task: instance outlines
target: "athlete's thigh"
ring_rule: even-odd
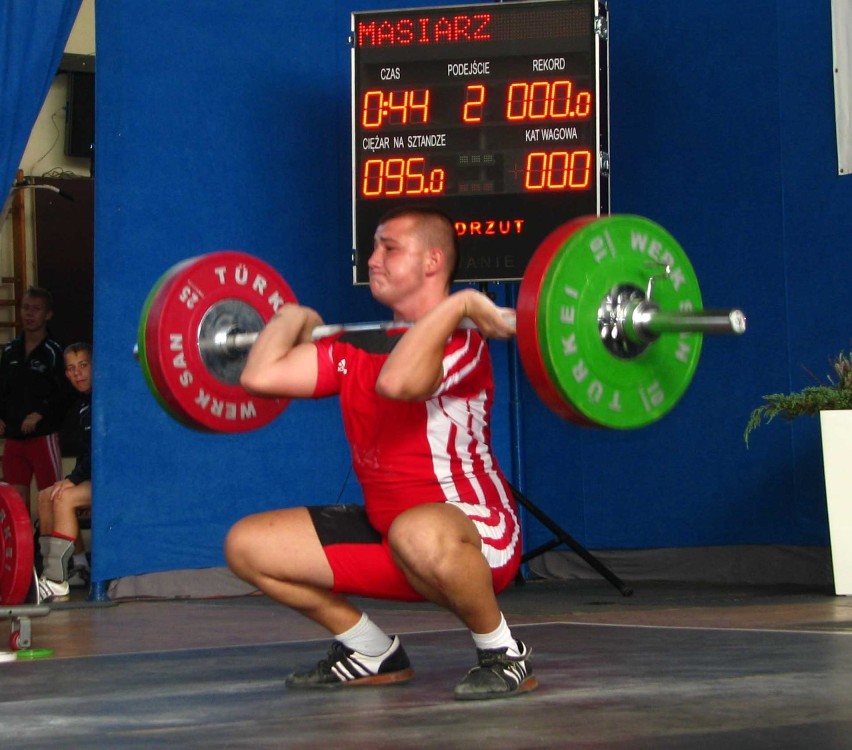
[[[522,550],[521,530],[514,508],[506,507],[488,506],[458,502],[447,503],[462,511],[473,524],[481,541],[481,551],[491,569],[495,592],[499,592],[506,588],[515,578],[520,565]]]
[[[309,509],[317,535],[333,572],[333,591],[340,593],[384,599],[410,601],[421,601],[423,597],[410,584],[396,563],[386,539],[370,524],[363,506],[358,504],[340,504],[331,506],[317,506]]]
[[[270,511],[249,516],[238,521],[229,532],[226,541],[226,554],[230,560],[236,560],[265,575],[278,579],[330,588],[333,581],[331,569],[318,538],[308,510],[304,506]]]
[[[450,552],[453,545],[460,542],[474,545],[479,549],[491,571],[494,590],[500,592],[514,579],[520,563],[521,549],[520,529],[513,509],[452,501],[414,506],[395,519],[390,531],[391,547],[404,560],[408,558],[423,560],[433,557],[439,559]]]

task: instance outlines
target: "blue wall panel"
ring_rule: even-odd
[[[636,432],[587,431],[561,421],[541,406],[525,381],[520,385],[522,483],[527,495],[589,548],[633,548],[745,543],[825,544],[827,537],[817,421],[763,428],[747,452],[741,439],[745,421],[762,394],[803,386],[809,380],[802,364],[822,375],[829,356],[850,344],[841,284],[850,274],[850,256],[843,249],[852,233],[852,179],[836,177],[829,11],[817,4],[749,3],[610,2],[612,211],[649,216],[678,238],[696,267],[706,306],[741,306],[750,317],[747,336],[733,339],[706,338],[700,368],[680,405],[662,421]],[[162,271],[185,257],[230,247],[245,250],[278,267],[304,303],[316,306],[329,321],[381,318],[367,291],[350,284],[349,12],[401,5],[388,2],[234,3],[230,0],[115,0],[98,5],[98,186],[96,223],[95,576],[102,579],[161,570],[220,565],[223,535],[234,519],[265,507],[360,498],[352,480],[335,401],[293,404],[277,423],[249,435],[203,435],[179,426],[155,405],[130,354],[144,298]],[[507,351],[502,343],[494,347],[500,400],[495,430],[504,467],[511,467]],[[550,536],[530,520],[526,540],[533,547]]]

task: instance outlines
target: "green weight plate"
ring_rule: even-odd
[[[619,215],[604,217],[583,226],[569,236],[549,266],[539,294],[538,339],[545,368],[567,402],[592,423],[609,428],[628,429],[646,426],[661,418],[675,406],[691,382],[700,357],[702,338],[700,333],[664,334],[634,357],[618,357],[603,344],[598,325],[599,307],[615,287],[626,287],[645,292],[650,276],[658,276],[666,263],[672,268],[668,278],[656,278],[652,299],[664,311],[702,310],[700,289],[692,265],[675,239],[658,224],[638,216]]]

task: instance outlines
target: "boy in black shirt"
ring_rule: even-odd
[[[79,534],[78,509],[91,507],[92,499],[91,472],[91,370],[92,350],[90,344],[78,343],[65,348],[65,375],[80,394],[78,415],[81,433],[80,450],[74,469],[66,478],[39,492],[38,497],[38,510],[40,534],[39,543],[44,564],[43,572],[38,582],[40,598],[45,601],[66,599],[69,593],[68,566]]]

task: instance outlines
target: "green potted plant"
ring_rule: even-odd
[[[804,415],[816,415],[823,411],[846,410],[852,409],[852,351],[839,353],[834,359],[829,360],[834,374],[827,376],[827,382],[820,382],[815,378],[817,385],[808,386],[797,392],[786,394],[771,394],[762,397],[765,403],[752,411],[744,433],[744,439],[748,447],[751,432],[762,424],[771,422],[775,417],[781,417],[788,421]]]
[[[828,375],[828,382],[806,387],[797,393],[768,395],[763,397],[765,403],[752,412],[744,433],[745,442],[748,446],[750,433],[760,425],[779,416],[789,421],[803,415],[819,415],[820,421],[825,485],[835,594],[852,596],[852,351],[846,353],[842,352],[830,361],[834,375]]]

